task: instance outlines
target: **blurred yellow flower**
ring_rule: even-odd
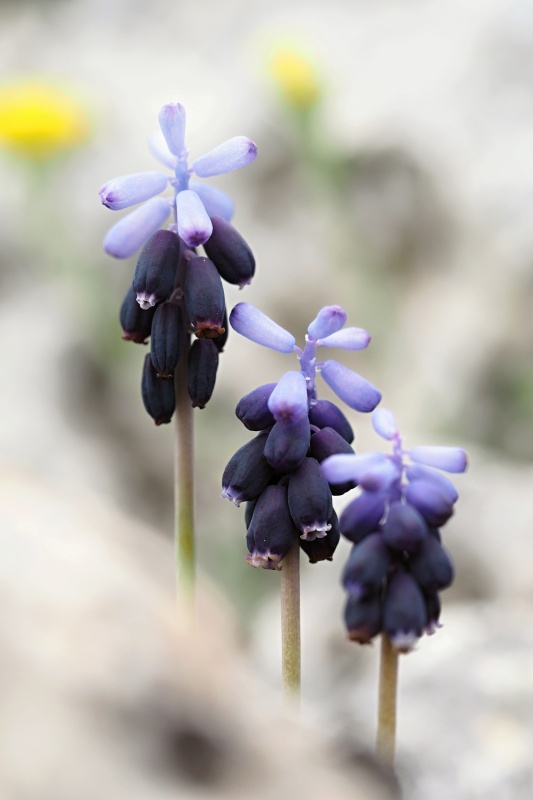
[[[315,66],[311,60],[291,48],[284,48],[276,51],[270,62],[270,72],[287,103],[300,109],[309,108],[317,103],[320,92],[320,86],[316,76]]]
[[[45,160],[74,147],[87,139],[89,128],[88,120],[85,110],[73,97],[57,87],[37,80],[27,80],[0,86],[0,145],[34,160]]]

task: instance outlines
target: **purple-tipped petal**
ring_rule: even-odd
[[[176,200],[178,233],[181,239],[190,247],[196,247],[206,242],[209,238],[212,232],[212,224],[200,198],[196,193],[190,190],[185,190],[178,193]]]
[[[321,464],[322,471],[327,481],[335,484],[353,480],[358,483],[369,470],[389,462],[382,453],[374,452],[360,455],[341,454],[333,455],[325,459]]]
[[[185,108],[179,103],[170,103],[163,106],[159,112],[158,119],[161,130],[171,153],[177,156],[183,155],[185,147],[184,144],[186,120]]]
[[[289,371],[283,375],[268,399],[268,407],[276,420],[291,424],[295,423],[304,418],[308,412],[308,402],[306,380],[301,372]]]
[[[358,374],[352,371],[340,363],[333,360],[325,361],[321,369],[322,376],[326,382],[337,395],[342,400],[350,407],[363,413],[371,411],[377,406],[381,399],[381,393],[368,381]]]
[[[148,142],[148,146],[151,153],[159,162],[173,170],[175,169],[178,158],[170,152],[164,136],[161,130],[158,129],[149,136]]]
[[[325,347],[336,347],[349,350],[361,350],[366,348],[370,342],[370,334],[362,328],[351,327],[339,331],[320,339],[318,345]]]
[[[245,136],[237,136],[223,143],[206,154],[195,160],[192,166],[192,170],[197,176],[205,178],[239,169],[253,162],[257,155],[257,145]]]
[[[397,426],[393,414],[389,410],[382,408],[375,410],[372,415],[372,424],[376,433],[386,440],[392,440],[397,431]]]
[[[124,259],[132,255],[159,229],[170,213],[170,206],[168,201],[158,197],[154,197],[135,210],[124,217],[111,228],[105,236],[103,244],[105,252],[117,258]]]
[[[230,315],[230,324],[237,332],[254,342],[280,352],[289,353],[294,350],[295,338],[288,332],[251,304],[242,301],[234,307]]]
[[[100,190],[99,194],[102,204],[113,210],[120,210],[145,201],[159,194],[166,188],[168,181],[167,175],[157,171],[150,171],[131,174],[115,178],[105,183]]]
[[[329,336],[339,331],[345,323],[347,318],[346,312],[339,305],[333,305],[322,308],[315,319],[311,322],[308,328],[308,334],[311,339],[316,340]]]
[[[449,472],[454,473],[461,473],[465,471],[467,467],[467,455],[464,449],[455,447],[437,446],[418,446],[410,449],[409,454],[412,461]]]
[[[211,186],[195,181],[190,181],[189,188],[198,194],[209,217],[218,216],[229,222],[232,218],[234,213],[234,204],[231,198],[224,192]]]

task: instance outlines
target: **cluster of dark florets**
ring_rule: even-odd
[[[440,470],[457,473],[465,470],[467,464],[465,450],[452,447],[417,447],[405,451],[392,414],[383,408],[373,414],[374,429],[384,438],[393,442],[393,454],[372,453],[350,457],[333,457],[323,464],[323,471],[328,480],[343,482],[350,479],[357,481],[361,493],[342,512],[339,523],[340,533],[354,544],[341,579],[349,597],[345,609],[345,622],[351,639],[364,644],[383,631],[399,651],[408,653],[423,633],[432,634],[438,626],[441,606],[439,593],[453,583],[454,571],[450,557],[442,545],[440,529],[452,515],[459,495],[452,483]]]
[[[255,267],[254,257],[248,245],[231,224],[220,218],[212,217],[213,232],[203,247],[208,257],[200,256],[171,230],[161,230],[152,235],[139,255],[132,284],[123,301],[120,316],[124,340],[145,344],[150,337],[150,353],[145,357],[142,380],[142,395],[145,408],[157,425],[170,422],[175,408],[174,374],[184,353],[188,360],[187,369],[188,391],[193,407],[204,408],[211,396],[214,388],[219,358],[227,339],[228,327],[224,292],[221,276],[228,282],[240,285],[250,281]],[[191,334],[195,337],[191,345]]]
[[[163,105],[158,117],[160,129],[150,139],[152,154],[172,172],[152,171],[125,175],[108,181],[99,192],[102,203],[113,211],[138,206],[113,226],[104,238],[104,250],[115,258],[128,258],[141,248],[132,284],[124,299],[120,313],[124,339],[143,344],[151,339],[150,353],[145,358],[142,382],[142,396],[146,409],[158,425],[169,422],[175,409],[174,373],[182,358],[188,358],[187,371],[188,390],[193,406],[203,408],[211,397],[215,382],[219,356],[227,337],[227,318],[222,280],[241,287],[251,282],[255,269],[255,261],[250,248],[230,222],[234,211],[232,199],[218,189],[191,179],[192,174],[204,178],[239,169],[251,163],[258,153],[255,144],[244,136],[234,137],[196,159],[189,168],[185,137],[186,116],[184,107],[177,103]],[[170,214],[175,218],[166,231],[160,228]],[[172,197],[159,196],[169,185],[172,190]],[[202,245],[206,256],[197,255],[197,248]],[[191,346],[191,334],[197,336]]]
[[[259,343],[282,352],[297,351],[302,370],[286,372],[278,382],[260,386],[241,399],[235,413],[247,429],[258,434],[236,452],[227,464],[222,481],[222,495],[237,504],[246,501],[245,521],[247,530],[248,563],[252,566],[276,570],[296,538],[312,564],[324,560],[331,560],[340,538],[337,517],[332,505],[332,494],[342,494],[355,486],[352,480],[341,483],[328,481],[321,469],[322,462],[334,455],[355,455],[352,446],[354,432],[344,413],[333,402],[317,399],[314,375],[319,367],[327,382],[341,395],[358,386],[351,394],[352,406],[369,411],[379,402],[380,394],[370,383],[336,362],[316,362],[317,346],[342,346],[360,350],[369,343],[369,335],[361,329],[346,329],[338,336],[347,316],[339,306],[325,307],[309,327],[304,351],[297,348],[293,336],[249,304],[241,303],[233,311],[230,318],[232,326],[241,333]]]

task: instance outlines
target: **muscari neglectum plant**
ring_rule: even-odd
[[[440,529],[453,513],[458,491],[442,471],[459,473],[466,469],[466,453],[458,447],[416,447],[406,450],[391,412],[377,408],[382,395],[369,381],[334,359],[317,360],[318,347],[352,351],[367,348],[371,336],[361,328],[345,327],[347,316],[341,306],[325,306],[310,323],[302,350],[291,334],[249,303],[238,303],[228,317],[234,330],[259,345],[298,356],[299,369],[286,372],[279,380],[251,390],[236,406],[237,417],[254,436],[230,458],[222,478],[222,496],[239,505],[244,502],[249,565],[281,573],[283,686],[289,696],[298,696],[300,683],[300,623],[299,558],[302,549],[312,564],[332,558],[342,534],[353,546],[341,580],[348,595],[344,617],[350,640],[363,644],[382,636],[377,747],[382,760],[392,765],[394,759],[398,654],[409,652],[423,633],[433,633],[439,626],[440,594],[453,580],[453,565],[441,542]],[[114,211],[141,204],[111,228],[104,240],[105,251],[118,258],[128,258],[141,248],[132,283],[119,312],[125,340],[151,345],[143,367],[142,394],[145,408],[157,424],[167,423],[176,415],[176,538],[179,582],[191,598],[195,581],[194,545],[192,407],[204,407],[213,393],[219,356],[226,342],[228,322],[222,280],[241,287],[251,282],[256,266],[250,247],[232,225],[233,203],[222,191],[191,179],[192,174],[204,178],[241,168],[254,160],[258,150],[246,136],[231,139],[189,165],[184,141],[186,113],[180,104],[167,104],[159,114],[160,131],[149,140],[152,153],[172,172],[142,172],[111,180],[99,191],[102,202]],[[341,407],[317,396],[316,378],[318,373],[346,407],[361,413],[371,412],[375,432],[392,443],[392,453],[354,454],[354,432]],[[338,518],[333,507],[333,497],[357,488],[357,494]],[[159,196],[170,185],[172,197]],[[166,230],[161,227],[172,213],[172,219]],[[197,247],[202,246],[206,256],[197,255]]]
[[[123,301],[120,316],[124,340],[145,344],[150,337],[150,351],[144,359],[141,388],[144,406],[157,425],[168,423],[176,415],[175,476],[175,532],[179,587],[191,598],[194,594],[195,572],[193,429],[192,407],[204,408],[213,393],[219,357],[227,339],[227,317],[222,280],[242,287],[251,282],[255,269],[255,261],[249,246],[230,222],[234,209],[231,199],[218,189],[191,179],[192,174],[204,178],[235,170],[250,164],[257,156],[257,147],[244,135],[230,139],[188,165],[188,152],[185,146],[185,108],[180,103],[164,105],[159,113],[160,130],[151,137],[149,144],[153,154],[171,172],[154,171],[131,174],[110,180],[99,190],[102,203],[112,210],[121,210],[138,204],[136,209],[118,221],[104,238],[104,251],[117,258],[129,258],[141,248],[131,285]],[[172,190],[170,197],[160,196],[168,187]],[[170,216],[172,220],[166,229],[160,228]],[[198,246],[203,246],[205,256],[197,255]]]

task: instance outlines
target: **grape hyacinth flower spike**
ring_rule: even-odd
[[[309,325],[304,350],[297,346],[294,336],[249,303],[238,303],[230,314],[230,323],[237,332],[255,342],[283,353],[297,353],[300,369],[286,372],[277,383],[269,383],[256,388],[239,401],[235,412],[245,426],[257,435],[238,450],[227,464],[222,480],[222,497],[232,500],[237,505],[246,501],[247,561],[251,566],[280,571],[283,562],[281,585],[282,606],[283,680],[285,690],[298,692],[300,669],[299,640],[299,547],[305,552],[311,563],[332,559],[340,537],[337,518],[332,503],[332,490],[340,494],[356,485],[348,480],[341,486],[332,486],[323,476],[319,464],[333,454],[355,455],[351,445],[354,435],[350,424],[337,404],[317,398],[316,377],[319,372],[338,397],[354,410],[370,412],[381,400],[380,392],[364,378],[335,360],[317,361],[318,346],[358,350],[366,348],[371,340],[369,334],[361,328],[345,328],[346,312],[339,306],[326,306]]]
[[[179,580],[191,597],[195,583],[194,524],[193,407],[204,408],[213,393],[219,359],[227,338],[227,314],[222,280],[242,287],[250,282],[255,272],[255,262],[251,249],[231,223],[234,210],[233,201],[223,192],[191,177],[206,178],[240,169],[256,160],[257,147],[245,136],[234,137],[189,164],[185,138],[186,111],[179,102],[162,106],[158,117],[160,129],[149,141],[151,152],[171,172],[153,171],[136,173],[109,180],[100,190],[100,201],[114,212],[137,206],[110,229],[104,239],[104,249],[111,256],[124,260],[140,250],[131,285],[122,303],[120,320],[125,340],[145,345],[150,339],[150,352],[144,359],[141,386],[143,405],[157,425],[169,423],[176,415],[176,528]],[[169,186],[172,191],[169,197],[160,196]],[[172,219],[166,229],[162,227],[172,212]],[[196,251],[202,245],[206,256]],[[196,337],[191,346],[191,334]]]
[[[102,203],[112,210],[121,210],[136,205],[140,206],[110,229],[104,240],[104,250],[117,258],[127,258],[141,248],[131,286],[123,300],[120,316],[124,340],[145,344],[151,337],[151,360],[146,359],[143,372],[142,395],[145,408],[158,425],[170,422],[171,390],[161,382],[172,378],[181,360],[188,363],[184,379],[193,407],[204,408],[213,393],[219,357],[227,338],[227,319],[222,279],[242,287],[251,281],[255,271],[255,261],[251,249],[230,222],[234,211],[233,203],[228,195],[204,183],[191,180],[192,174],[204,178],[240,169],[255,160],[258,148],[245,136],[234,137],[194,161],[190,167],[185,142],[185,108],[179,103],[168,103],[159,112],[159,130],[150,139],[150,150],[172,173],[154,171],[132,174],[110,180],[99,190]],[[174,219],[167,229],[160,229],[172,211]],[[170,185],[174,196],[165,198],[159,195]],[[198,337],[191,347],[188,339],[191,333]],[[201,244],[206,256],[198,255],[197,248]]]
[[[394,722],[398,653],[409,653],[423,634],[432,634],[440,625],[440,592],[453,583],[454,571],[450,557],[442,545],[440,530],[453,514],[459,493],[445,473],[463,473],[467,467],[467,454],[461,447],[417,446],[406,450],[391,411],[380,408],[373,412],[372,421],[375,431],[392,445],[392,453],[387,455],[377,452],[362,455],[336,454],[325,459],[321,466],[325,478],[332,483],[358,482],[360,493],[342,512],[339,522],[340,533],[354,545],[341,578],[348,596],[344,617],[350,640],[365,644],[382,633],[382,660],[380,690],[380,718],[378,728],[378,747],[386,759],[391,760],[394,746]]]

